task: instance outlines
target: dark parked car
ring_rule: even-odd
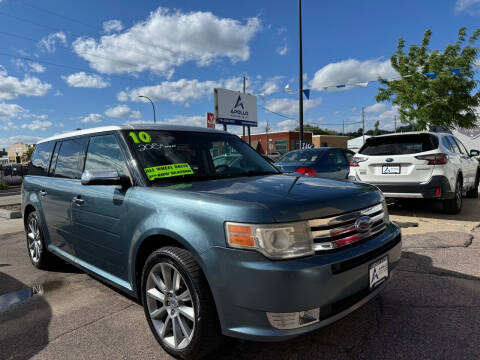
[[[298,173],[309,176],[317,176],[334,179],[347,179],[349,172],[349,160],[355,153],[345,148],[324,147],[318,148],[296,150],[289,152],[274,164],[282,173]]]
[[[200,358],[213,351],[225,336],[260,341],[273,341],[291,338],[325,326],[347,315],[377,295],[386,284],[401,255],[401,236],[399,228],[390,221],[383,195],[376,187],[366,184],[282,174],[236,135],[210,129],[157,125],[125,125],[89,129],[55,136],[38,143],[22,188],[22,206],[29,257],[35,267],[43,269],[53,266],[52,257],[58,256],[141,301],[149,325],[155,338],[169,354],[186,359]]]

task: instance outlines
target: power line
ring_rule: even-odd
[[[96,72],[92,71],[88,69],[79,67],[62,64],[52,62],[43,60],[29,58],[29,57],[22,56],[1,52],[0,51],[0,55],[32,62],[35,62],[52,66],[60,67],[78,71],[82,71],[88,73],[98,75],[103,75]],[[136,81],[145,85],[144,81],[134,78],[125,77],[120,75],[107,75],[110,77],[114,77],[130,81]]]

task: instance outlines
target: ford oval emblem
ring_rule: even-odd
[[[392,158],[388,158],[384,161],[388,162],[392,162],[395,160]]]
[[[355,222],[355,227],[358,233],[364,233],[370,230],[370,217],[368,216],[360,216]]]

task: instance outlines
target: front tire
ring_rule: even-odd
[[[461,212],[463,201],[463,183],[461,178],[459,177],[456,182],[455,189],[454,197],[452,199],[448,199],[444,200],[443,205],[445,213],[450,214],[457,214]]]
[[[166,247],[155,251],[148,258],[144,266],[142,276],[142,301],[147,321],[156,339],[165,351],[176,358],[187,359],[199,359],[212,352],[221,344],[223,337],[221,333],[214,300],[207,282],[199,266],[187,250],[176,247]]]

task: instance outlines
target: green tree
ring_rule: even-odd
[[[30,162],[32,156],[34,151],[35,147],[34,145],[30,146],[29,146],[25,153],[24,153],[22,157],[24,162]]]
[[[375,130],[375,135],[377,135],[379,131],[379,127],[380,123],[379,121],[376,121],[374,125],[374,130],[375,128],[374,132]]]
[[[339,135],[338,131],[321,128],[317,126],[309,124],[305,124],[304,127],[304,131],[313,133],[313,135]],[[299,127],[298,128],[297,126],[296,131],[299,131]]]
[[[421,45],[411,45],[407,54],[405,50],[405,41],[401,37],[398,41],[397,49],[390,59],[392,67],[403,77],[397,80],[378,79],[382,85],[376,97],[376,101],[387,101],[399,106],[399,112],[401,123],[410,124],[418,130],[423,130],[429,125],[437,125],[449,129],[457,127],[468,128],[475,127],[477,123],[474,109],[480,105],[480,93],[472,94],[478,82],[474,80],[475,70],[475,63],[479,49],[474,45],[480,34],[480,29],[475,30],[472,36],[467,40],[467,28],[461,28],[458,33],[458,38],[455,43],[447,45],[443,51],[429,49],[432,32],[428,28],[425,32]],[[451,73],[451,69],[459,69],[458,74]],[[432,78],[423,74],[434,72]]]

